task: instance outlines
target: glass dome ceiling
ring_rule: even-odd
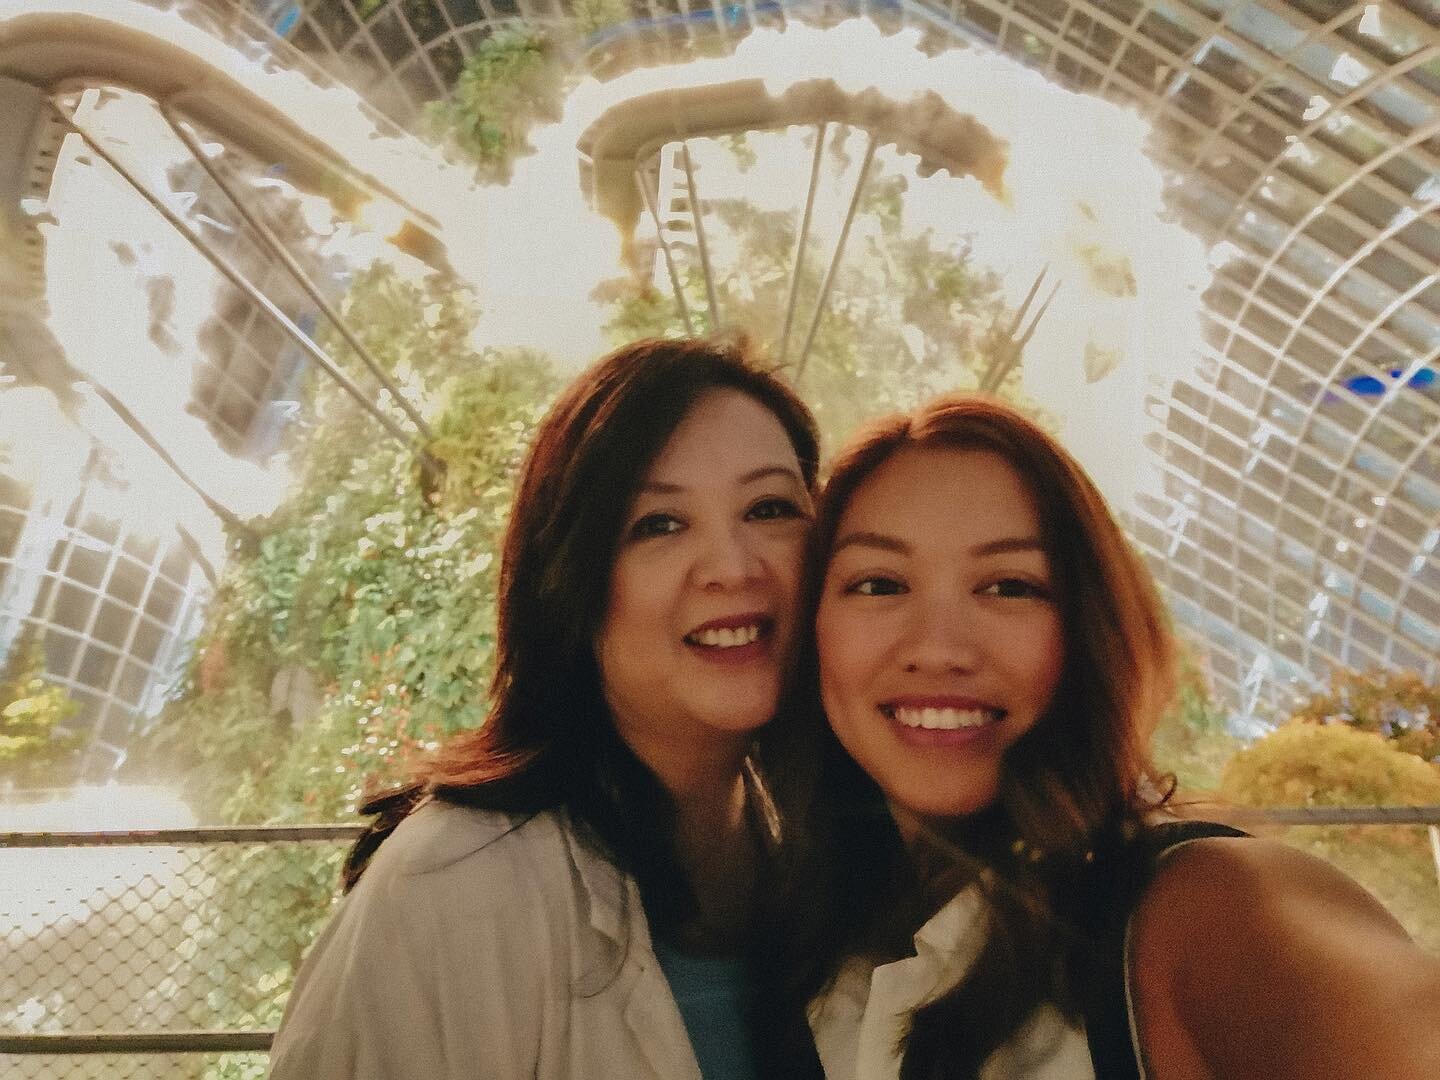
[[[1049,2],[748,3],[728,5],[635,3],[598,31],[594,6],[525,0],[286,0],[241,7],[192,3],[186,15],[253,48],[269,67],[293,66],[355,86],[374,109],[405,127],[455,82],[467,56],[496,29],[518,23],[569,28],[575,70],[610,78],[635,68],[730,52],[755,28],[869,17],[884,28],[921,27],[928,49],[972,44],[998,50],[1064,87],[1130,107],[1152,126],[1148,151],[1174,181],[1167,195],[1176,218],[1213,251],[1198,366],[1145,404],[1154,426],[1146,447],[1164,481],[1134,504],[1128,525],[1158,576],[1176,618],[1202,646],[1216,687],[1242,717],[1285,705],[1331,665],[1403,667],[1440,680],[1440,272],[1440,8],[1420,0],[1386,4]],[[95,695],[112,754],[119,754],[128,717],[156,693],[170,650],[203,599],[204,582],[185,546],[88,532],[81,503],[24,509],[25,495],[0,486],[0,626],[45,614],[73,643],[63,674],[68,687]],[[299,362],[247,297],[232,296],[195,380],[190,408],[232,452],[274,441],[269,405]],[[46,256],[32,220],[15,208],[48,185],[64,132],[50,119],[0,138],[0,158],[12,171],[7,212],[22,243],[4,263],[10,302],[8,358],[60,358],[42,332],[14,314]],[[260,253],[239,258],[296,319],[310,306]],[[271,145],[228,158],[237,175],[262,179],[280,153]],[[225,199],[197,168],[191,182],[199,212],[225,218]],[[68,538],[37,555],[45,522],[68,513]],[[148,598],[163,586],[184,595],[167,615]],[[0,76],[13,76],[14,66],[0,32]],[[116,607],[115,590],[135,592],[126,575],[142,582],[140,594]],[[192,117],[199,136],[234,143],[216,131]],[[28,559],[41,562],[29,579],[13,570]],[[142,657],[125,641],[158,640]],[[239,239],[216,235],[220,248],[244,247]],[[670,184],[685,181],[671,153]]]
[[[1166,473],[1164,492],[1144,499],[1130,522],[1179,620],[1208,644],[1210,673],[1241,712],[1289,704],[1290,695],[1332,665],[1404,667],[1440,679],[1440,384],[1440,7],[1426,0],[1368,3],[1190,0],[1174,2],[1040,0],[831,4],[637,2],[630,21],[589,34],[577,63],[603,74],[732,47],[752,29],[798,19],[825,24],[863,13],[885,26],[919,25],[933,41],[994,47],[1069,88],[1131,106],[1154,126],[1150,151],[1179,182],[1171,194],[1180,219],[1215,250],[1219,266],[1205,298],[1204,363],[1163,402],[1163,430],[1150,447]],[[403,122],[454,82],[466,55],[499,26],[586,22],[588,8],[540,0],[307,0],[268,9],[274,26]]]

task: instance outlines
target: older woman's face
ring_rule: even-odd
[[[812,507],[794,449],[782,425],[770,411],[742,392],[721,388],[704,394],[681,422],[650,469],[625,520],[611,577],[607,610],[595,644],[606,697],[621,737],[648,762],[741,743],[774,715],[784,667],[794,638],[803,549]]]
[[[1009,462],[991,452],[943,448],[905,448],[884,462],[859,487],[841,518],[826,575],[816,626],[823,703],[838,740],[883,789],[903,831],[917,819],[955,817],[980,811],[997,798],[1003,753],[1040,720],[1053,699],[1064,660],[1063,631],[1033,497]]]

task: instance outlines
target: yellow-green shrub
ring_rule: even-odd
[[[1378,734],[1357,730],[1344,724],[1318,724],[1305,721],[1291,721],[1231,758],[1222,774],[1221,793],[1233,802],[1256,806],[1323,806],[1440,805],[1440,768],[1393,746]]]

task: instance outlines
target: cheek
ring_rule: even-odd
[[[653,596],[654,589],[646,587],[645,576],[618,567],[612,576],[605,613],[596,640],[596,652],[603,670],[612,670],[651,647],[649,638],[658,621]]]
[[[805,550],[805,534],[797,534],[796,536],[778,540],[770,550],[767,559],[783,594],[785,602],[793,607],[798,602],[803,576],[803,562]]]
[[[1048,709],[1057,690],[1064,668],[1066,651],[1064,645],[1062,628],[1057,617],[1036,629],[1023,653],[1018,654],[1032,657],[1028,678],[1041,709]]]
[[[823,602],[816,620],[816,644],[819,661],[821,701],[833,725],[842,725],[853,708],[862,688],[864,655],[863,629],[855,626],[855,620],[836,613]]]
[[[672,575],[662,559],[621,558],[612,572],[607,605],[607,624],[623,629],[629,621],[654,610],[666,594],[668,580]]]

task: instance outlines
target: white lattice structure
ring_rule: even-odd
[[[1127,104],[1151,121],[1154,155],[1175,178],[1175,214],[1226,259],[1206,297],[1204,362],[1157,407],[1161,429],[1148,448],[1166,476],[1162,491],[1144,500],[1130,522],[1179,619],[1204,645],[1213,679],[1241,713],[1265,712],[1334,664],[1411,668],[1440,679],[1440,384],[1440,11],[1431,0],[1360,3],[1199,0],[971,0],[952,2],[703,4],[634,2],[631,20],[569,36],[577,69],[606,74],[730,48],[754,28],[797,19],[822,25],[863,14],[886,26],[920,25],[933,42],[996,48],[1069,88]],[[164,645],[137,646],[151,629],[181,630],[197,583],[173,556],[69,512],[11,483],[0,516],[1,621],[37,620],[78,644],[52,667],[74,690],[106,699],[88,721],[99,734],[111,710],[142,710],[167,663]],[[404,123],[446,92],[474,48],[497,28],[514,22],[575,29],[572,8],[558,0],[307,0],[207,8],[213,25],[259,42],[254,52],[272,67],[315,61]],[[297,368],[272,330],[240,302],[222,304],[195,379],[193,407],[231,450],[263,453],[267,437],[255,427]],[[60,131],[31,98],[25,123],[0,132],[7,220],[21,243],[0,268],[10,313],[25,311],[24,281],[43,264],[44,248],[21,206],[50,184]],[[52,344],[27,320],[10,318],[6,346],[40,363]],[[172,586],[183,592],[172,619],[159,619],[149,597]],[[263,256],[247,263],[267,290],[288,288]],[[261,172],[285,155],[272,143],[247,167]],[[132,595],[123,618],[107,616],[115,590]],[[189,187],[202,200],[207,179],[196,173]],[[290,39],[262,41],[265,22]],[[0,77],[14,74],[0,47]],[[669,189],[685,204],[674,168]],[[222,123],[219,108],[196,122]]]
[[[1186,224],[1227,258],[1206,298],[1205,356],[1199,375],[1176,384],[1153,452],[1168,476],[1162,497],[1147,500],[1131,523],[1180,621],[1207,645],[1210,672],[1241,712],[1279,706],[1333,664],[1411,668],[1440,679],[1440,381],[1440,9],[1430,0],[1355,3],[1266,0],[908,0],[879,4],[637,2],[633,20],[582,38],[591,70],[607,73],[725,47],[755,28],[797,18],[825,23],[864,13],[885,25],[921,24],[933,38],[999,49],[1068,87],[1130,105],[1152,121],[1155,155],[1178,179],[1175,208]],[[465,54],[494,29],[516,20],[542,26],[567,22],[566,9],[545,0],[388,0],[382,3],[307,0],[288,15],[292,41],[370,89],[378,103],[404,118],[444,92]]]

